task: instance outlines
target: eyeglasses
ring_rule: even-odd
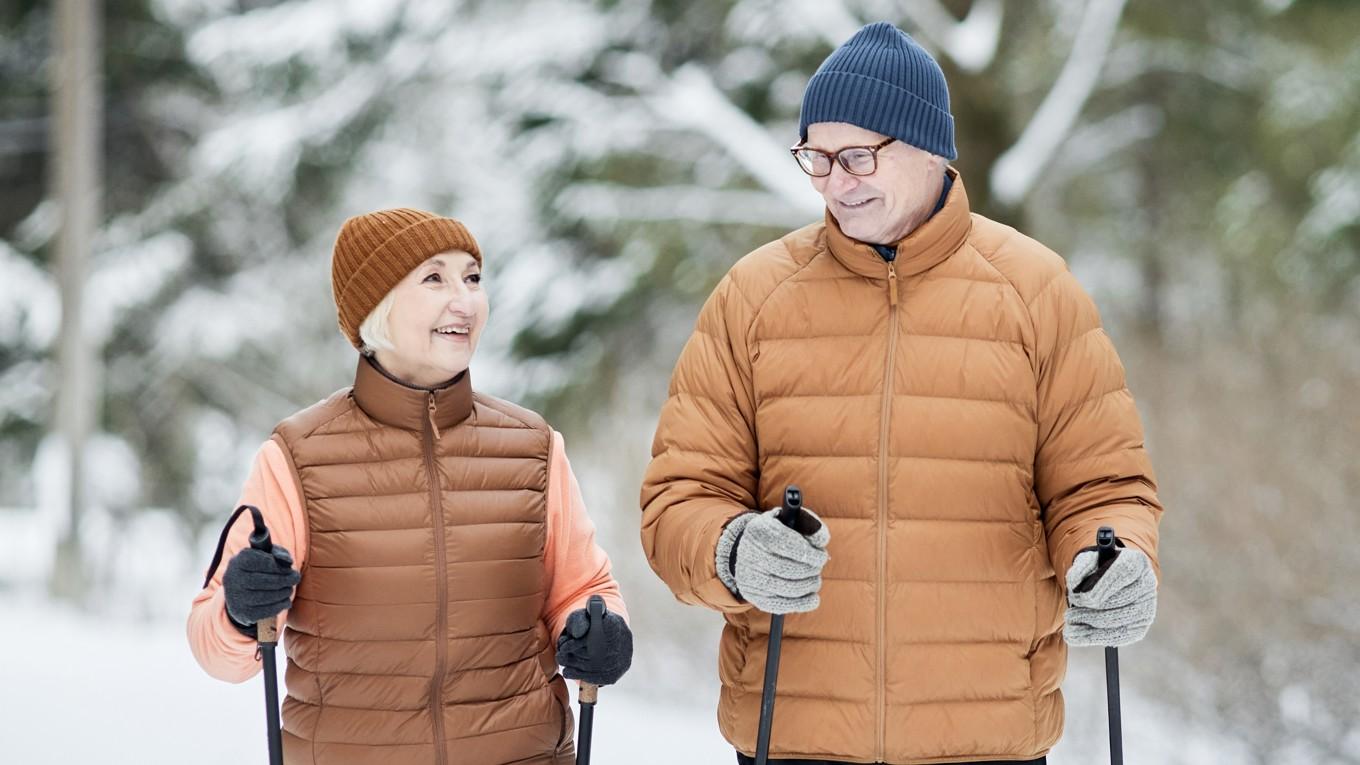
[[[807,174],[814,177],[824,177],[832,173],[833,161],[839,163],[845,171],[853,175],[864,176],[873,174],[877,168],[877,152],[897,139],[891,137],[873,146],[853,146],[843,148],[833,154],[801,145],[792,147],[790,151],[802,170]]]

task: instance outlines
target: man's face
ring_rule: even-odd
[[[878,244],[894,244],[930,217],[938,201],[943,177],[944,159],[899,141],[893,141],[877,151],[877,167],[874,173],[864,176],[851,175],[838,163],[833,163],[830,175],[811,178],[813,186],[824,198],[828,208],[846,235],[863,242]],[[848,123],[824,122],[809,125],[806,146],[832,154],[844,148],[854,146],[873,146],[888,137]]]

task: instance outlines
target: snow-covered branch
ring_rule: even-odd
[[[769,192],[783,199],[788,206],[806,215],[817,215],[823,210],[823,202],[787,154],[787,147],[792,141],[781,143],[749,115],[733,104],[714,82],[710,74],[698,65],[686,64],[667,76],[653,60],[639,53],[618,58],[613,68],[616,79],[636,89],[652,110],[672,125],[690,129],[710,139]]]
[[[1251,87],[1261,63],[1229,50],[1182,40],[1167,39],[1163,40],[1137,40],[1120,45],[1110,53],[1103,80],[1103,87],[1119,87],[1151,72],[1170,72],[1184,75],[1202,77],[1226,88],[1244,91]]]
[[[1075,175],[1084,169],[1111,157],[1117,156],[1130,146],[1153,137],[1160,132],[1166,121],[1165,114],[1161,108],[1140,103],[1097,122],[1074,129],[1068,139],[1065,151],[1052,164],[1055,176],[1066,178]]]
[[[763,186],[786,201],[790,206],[815,215],[822,210],[823,203],[787,154],[786,145],[779,142],[761,125],[730,101],[716,85],[707,70],[695,65],[684,65],[666,79],[661,89],[649,101],[655,109],[672,120],[704,134],[725,150],[729,156]]]
[[[572,186],[561,193],[556,201],[557,208],[564,214],[577,218],[610,221],[669,221],[682,220],[709,223],[726,223],[761,226],[778,225],[798,226],[810,222],[806,211],[790,205],[783,198],[761,191],[718,190],[694,186],[641,188],[603,183],[581,183]]]
[[[937,0],[907,0],[896,9],[909,23],[906,30],[935,52],[946,56],[959,68],[972,73],[983,71],[992,63],[998,48],[1003,16],[1002,0],[976,0],[965,18],[957,21]],[[798,11],[831,47],[840,47],[864,22],[845,3],[839,0],[802,0]],[[887,16],[896,15],[887,10]]]
[[[991,187],[997,200],[1012,206],[1024,199],[1072,129],[1097,82],[1109,52],[1126,0],[1091,0],[1087,5],[1070,54],[1058,78],[1015,144],[998,158],[991,171]]]
[[[798,12],[806,21],[811,28],[816,30],[822,39],[833,49],[838,47],[857,31],[864,23],[840,0],[802,0],[798,7]]]
[[[985,70],[992,62],[998,49],[1003,13],[1002,0],[975,0],[964,20],[956,20],[938,0],[907,0],[902,7],[903,14],[958,67],[968,72],[976,73]]]

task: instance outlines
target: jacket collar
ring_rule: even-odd
[[[893,262],[898,277],[910,276],[924,272],[941,263],[962,246],[972,226],[968,197],[959,172],[951,167],[945,171],[954,177],[942,208],[929,219],[895,244],[897,255]],[[826,243],[833,256],[848,269],[861,276],[879,279],[888,279],[888,266],[872,245],[855,240],[843,233],[833,215],[827,210],[825,217]]]
[[[413,386],[394,377],[368,356],[360,356],[352,393],[356,404],[372,419],[389,426],[421,432],[425,423],[430,422],[437,438],[440,430],[455,426],[467,418],[472,411],[473,397],[470,378],[470,370],[466,370],[448,382],[430,389]]]

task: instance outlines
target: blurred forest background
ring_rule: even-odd
[[[346,216],[385,206],[420,206],[465,220],[485,249],[493,319],[473,367],[479,388],[541,410],[562,432],[633,612],[640,648],[631,686],[673,694],[713,671],[718,618],[677,604],[648,570],[637,539],[637,490],[671,368],[707,293],[741,254],[821,216],[820,200],[784,150],[796,140],[801,90],[820,61],[864,22],[888,19],[929,47],[949,76],[962,173],[976,211],[1016,226],[1063,254],[1099,304],[1141,409],[1165,507],[1159,623],[1125,659],[1125,686],[1223,749],[1164,762],[1360,763],[1360,501],[1360,3],[1353,0],[463,0],[6,0],[0,7],[0,600],[41,599],[111,620],[141,619],[177,631],[254,452],[276,421],[351,381],[355,356],[336,329],[328,273],[332,239]],[[1073,709],[1090,738],[1099,743],[1104,715]]]

